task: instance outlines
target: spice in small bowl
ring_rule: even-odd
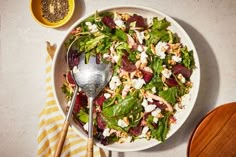
[[[73,14],[75,3],[74,5],[74,0],[31,0],[31,11],[32,15],[35,19],[38,22],[42,25],[46,27],[50,27],[54,28],[59,27],[63,25],[69,21]]]

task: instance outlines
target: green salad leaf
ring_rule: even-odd
[[[185,66],[189,69],[193,69],[195,66],[194,58],[193,55],[193,51],[191,50],[192,51],[188,51],[186,45],[185,47],[181,48],[182,57],[184,66]]]
[[[177,94],[177,88],[176,87],[172,87],[170,88],[166,89],[168,90],[161,91],[160,90],[159,95],[168,102],[173,105],[177,102],[176,98]]]

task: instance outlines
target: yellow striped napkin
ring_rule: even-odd
[[[52,72],[51,65],[51,61],[52,63],[50,56],[54,56],[50,53],[48,54],[51,55],[46,57],[46,88],[47,98],[46,103],[43,109],[39,115],[39,120],[40,118],[39,124],[38,141],[38,145],[37,156],[40,157],[52,157],[56,148],[56,147],[62,127],[64,120],[63,116],[60,114],[62,114],[59,110],[53,95],[52,89],[51,70]],[[65,143],[62,152],[62,157],[85,157],[86,155],[86,147],[87,143],[86,140],[84,140],[70,128],[69,128]],[[97,157],[101,157],[105,155],[104,152],[97,147],[94,147],[94,156]]]

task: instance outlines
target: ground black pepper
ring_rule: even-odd
[[[63,19],[68,14],[69,8],[68,0],[41,0],[42,16],[49,21],[54,23],[59,21]]]

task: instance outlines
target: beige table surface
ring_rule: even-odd
[[[131,4],[142,5],[160,10],[171,16],[178,21],[189,34],[193,41],[199,54],[201,67],[201,83],[199,96],[192,112],[185,124],[180,129],[180,130],[164,143],[148,150],[138,152],[120,153],[115,152],[111,155],[121,157],[146,157],[150,156],[161,157],[182,157],[186,156],[187,145],[191,132],[199,121],[207,112],[215,107],[228,102],[236,101],[236,61],[236,0],[128,0],[130,1],[122,0],[76,0],[76,3],[79,8],[73,18],[68,25],[59,29],[51,29],[45,28],[39,25],[32,19],[29,9],[29,0],[0,0],[0,118],[1,122],[0,135],[0,157],[31,157],[36,156],[37,142],[36,142],[38,122],[38,115],[44,104],[46,96],[45,93],[44,63],[45,59],[45,41],[48,40],[54,43],[59,43],[62,39],[70,25],[80,17],[95,10],[114,5]]]

